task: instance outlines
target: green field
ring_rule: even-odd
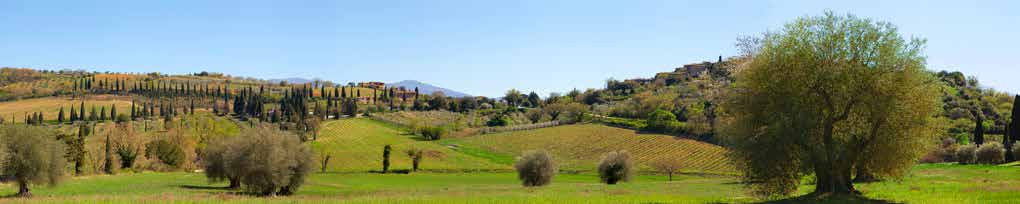
[[[408,149],[413,147],[425,150],[425,157],[421,164],[422,170],[436,172],[459,171],[509,171],[509,165],[495,163],[488,160],[453,151],[449,148],[430,141],[421,141],[420,137],[411,135],[397,127],[372,120],[361,118],[330,121],[323,124],[318,139],[310,143],[320,156],[327,155],[332,156],[326,170],[332,172],[364,172],[381,170],[383,149],[385,145],[393,145],[393,151],[391,157],[392,169],[411,169],[411,159],[404,153]]]
[[[111,176],[90,176],[74,178],[55,188],[35,187],[33,199],[0,198],[0,202],[59,202],[127,203],[146,202],[209,203],[253,203],[330,202],[359,203],[715,203],[740,203],[770,201],[747,197],[741,185],[733,177],[680,176],[670,183],[664,176],[638,176],[633,182],[610,186],[598,183],[595,174],[558,174],[552,185],[538,188],[526,188],[520,186],[513,173],[417,173],[413,174],[325,173],[314,174],[296,196],[261,198],[242,195],[222,189],[223,183],[208,183],[200,173],[172,173],[128,173]],[[917,203],[1020,203],[1020,171],[1016,167],[933,164],[916,166],[905,179],[857,185],[866,197],[883,201]],[[0,184],[0,195],[12,195],[16,189],[10,184]],[[800,190],[805,193],[811,190],[810,184],[805,183]],[[807,200],[801,203],[813,203],[818,201]]]

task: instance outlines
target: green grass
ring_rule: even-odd
[[[76,178],[54,188],[35,187],[32,192],[37,196],[29,200],[9,198],[0,201],[63,202],[79,202],[128,203],[141,201],[158,202],[246,203],[251,202],[330,202],[343,201],[353,203],[492,203],[496,202],[527,203],[553,203],[570,202],[601,203],[677,201],[708,202],[741,201],[749,198],[725,196],[740,194],[740,190],[729,184],[733,180],[690,176],[674,177],[678,181],[668,182],[659,176],[637,176],[633,182],[612,186],[600,184],[595,175],[579,175],[563,174],[555,176],[553,185],[537,188],[525,188],[520,185],[513,173],[439,173],[387,174],[357,173],[353,174],[331,173],[313,175],[297,195],[288,197],[266,198],[249,197],[222,189],[223,183],[208,183],[200,173],[144,173],[109,176],[95,176]],[[14,185],[0,185],[0,194],[7,195],[15,193]]]
[[[208,183],[200,173],[139,173],[108,176],[92,176],[73,178],[56,187],[48,188],[37,186],[32,190],[37,197],[30,199],[0,198],[0,203],[12,202],[75,203],[85,202],[102,203],[172,202],[183,203],[284,203],[307,202],[380,203],[707,203],[785,202],[804,203],[854,203],[863,202],[858,198],[839,198],[821,201],[805,199],[783,200],[760,200],[746,196],[742,187],[735,178],[683,175],[674,177],[675,181],[666,181],[665,176],[639,175],[632,182],[611,186],[598,183],[597,176],[589,174],[558,174],[551,185],[537,188],[522,188],[513,173],[426,173],[404,174],[342,173],[314,174],[295,196],[270,198],[245,196],[221,188],[225,183]],[[963,166],[946,164],[918,165],[904,179],[856,185],[868,199],[892,202],[922,203],[1020,203],[1020,169],[1013,167],[991,166]],[[12,184],[0,184],[0,195],[13,195],[16,190]],[[805,184],[800,187],[800,195],[809,192],[813,187]]]
[[[383,147],[388,144],[394,146],[391,155],[391,169],[410,169],[412,160],[405,154],[406,150],[412,147],[420,148],[425,150],[425,157],[420,165],[423,171],[488,171],[493,170],[506,171],[510,169],[509,165],[497,163],[481,158],[454,151],[449,147],[429,141],[421,141],[421,137],[412,135],[397,127],[373,120],[360,118],[331,121],[322,124],[322,128],[318,139],[311,144],[314,150],[321,155],[327,154],[331,156],[327,171],[336,172],[365,172],[382,170],[382,161]]]

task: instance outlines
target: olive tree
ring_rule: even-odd
[[[628,182],[632,176],[634,167],[630,158],[630,154],[626,151],[614,151],[608,153],[604,156],[597,169],[599,173],[599,176],[602,182],[608,184],[613,185],[619,182]]]
[[[52,186],[58,184],[64,177],[65,161],[64,145],[56,140],[55,134],[45,128],[34,126],[18,126],[3,127],[0,137],[4,141],[2,173],[0,177],[10,179],[17,183],[18,189],[17,197],[32,197],[29,187],[30,184],[46,184]]]
[[[850,15],[839,15],[829,12],[822,16],[804,17],[787,24],[779,31],[765,33],[751,52],[749,64],[736,73],[736,83],[728,91],[722,119],[724,142],[732,149],[730,153],[745,181],[759,195],[787,195],[794,192],[802,177],[813,174],[816,178],[814,194],[848,194],[857,193],[852,183],[852,176],[866,174],[889,177],[901,176],[925,151],[940,128],[934,120],[941,107],[936,81],[924,66],[923,46],[925,41],[920,39],[905,40],[898,34],[895,26],[886,22],[879,22]]]
[[[558,167],[556,163],[547,152],[538,150],[540,151],[531,151],[525,152],[522,156],[518,157],[514,167],[518,173],[518,177],[522,182],[525,187],[543,186],[551,183],[552,179],[558,171]]]
[[[231,187],[236,187],[241,183],[247,192],[260,195],[290,195],[296,192],[314,168],[314,154],[308,146],[300,141],[299,137],[291,133],[280,130],[271,125],[257,125],[256,127],[244,129],[239,136],[220,142],[216,142],[206,149],[204,154],[206,175],[212,181],[231,180]]]

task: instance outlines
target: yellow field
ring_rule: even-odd
[[[662,159],[678,159],[685,167],[684,172],[730,174],[736,172],[725,157],[726,150],[720,146],[687,139],[682,139],[670,136],[654,134],[639,134],[632,130],[593,124],[582,124],[580,125],[569,125],[531,130],[508,132],[457,139],[453,139],[449,142],[479,149],[486,151],[511,155],[520,155],[523,151],[542,149],[550,152],[559,163],[561,169],[575,171],[593,171],[601,159],[602,155],[611,151],[624,150],[628,151],[641,170],[647,171],[651,170],[650,163]]]
[[[404,131],[377,121],[361,118],[330,121],[323,123],[318,139],[310,143],[322,159],[322,154],[332,155],[326,171],[345,172],[356,172],[379,171],[382,167],[382,157],[384,145],[394,145],[391,154],[391,169],[411,169],[411,160],[404,152],[411,147],[421,148],[425,150],[425,157],[421,164],[421,169],[428,171],[462,171],[485,170],[508,170],[509,166],[497,164],[483,159],[470,156],[454,151],[449,148],[433,142],[416,140],[417,136],[409,135]]]
[[[48,97],[44,98],[40,98],[12,101],[4,102],[0,102],[0,114],[6,123],[10,123],[13,117],[15,123],[23,123],[25,115],[29,113],[42,112],[46,121],[56,120],[60,108],[64,106],[65,114],[68,114],[72,105],[77,109],[81,103],[81,99],[73,99],[69,97]],[[111,104],[115,104],[118,108],[117,112],[129,114],[130,112],[131,98],[122,96],[102,95],[98,96],[91,96],[85,102],[86,107],[96,106],[98,114],[100,107],[105,106],[109,111]],[[86,115],[90,111],[86,108]]]

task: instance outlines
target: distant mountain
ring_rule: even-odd
[[[385,86],[390,87],[404,87],[410,90],[412,90],[417,87],[420,93],[425,94],[430,94],[438,91],[443,93],[447,96],[454,97],[462,97],[471,96],[471,95],[456,91],[432,85],[418,81],[412,80],[405,80],[400,82],[390,83]]]
[[[314,82],[313,80],[302,78],[293,77],[293,78],[273,79],[268,79],[267,81],[271,83],[278,83],[281,81],[285,81],[290,84],[301,84]]]

